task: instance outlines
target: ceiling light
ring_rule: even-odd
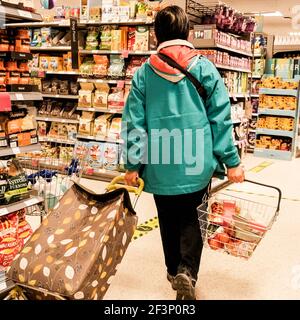
[[[283,17],[283,16],[282,12],[278,11],[273,11],[275,12],[266,12],[256,13],[253,15],[257,16],[272,17]]]

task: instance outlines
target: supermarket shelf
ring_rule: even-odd
[[[229,93],[229,97],[234,98],[250,98],[250,97],[249,93]]]
[[[39,137],[39,141],[42,142],[52,142],[60,144],[73,145],[77,144],[76,143],[76,141],[66,140],[59,138],[43,137]]]
[[[46,74],[53,75],[78,75],[81,74],[77,71],[46,71]]]
[[[108,142],[111,143],[119,143],[119,144],[123,143],[123,140],[119,139],[115,139],[107,137],[101,137],[89,136],[81,135],[77,135],[78,140],[79,139],[82,139],[94,141]]]
[[[71,51],[71,46],[53,46],[51,47],[30,47],[30,50],[33,51],[56,51],[54,52],[59,51]]]
[[[60,20],[58,21],[49,21],[37,22],[21,23],[8,23],[4,25],[7,27],[15,28],[22,27],[34,28],[43,27],[70,27],[70,20]]]
[[[293,131],[278,130],[274,130],[261,128],[257,128],[256,131],[257,135],[261,134],[272,135],[279,136],[283,136],[293,138],[294,136],[294,135]]]
[[[252,53],[250,52],[246,52],[242,50],[236,49],[217,43],[216,43],[214,39],[194,39],[193,41],[193,45],[194,45],[196,49],[203,49],[207,48],[216,49],[221,49],[225,50],[229,52],[235,53],[249,57],[252,57]]]
[[[13,101],[39,101],[43,100],[42,96],[40,92],[8,92],[10,96],[12,102]],[[0,95],[1,97],[1,92]]]
[[[257,117],[258,115],[258,113],[252,113],[252,116]]]
[[[250,94],[251,96],[251,98],[259,98],[259,94]]]
[[[264,58],[264,54],[262,53],[256,53],[252,56],[255,58]]]
[[[77,95],[70,95],[54,94],[50,94],[42,93],[42,97],[45,98],[52,98],[67,99],[77,99],[80,97]]]
[[[12,51],[10,52],[0,52],[0,57],[5,59],[5,58],[9,59],[18,60],[30,60],[32,59],[32,55],[31,53],[19,52]]]
[[[296,45],[274,45],[274,54],[281,52],[285,52],[298,51],[299,53],[299,44],[294,44]]]
[[[264,76],[262,75],[254,75],[250,76],[252,75],[248,76],[253,79],[260,79]]]
[[[29,198],[10,204],[4,206],[0,206],[0,216],[3,216],[16,211],[20,210],[24,208],[30,207],[34,205],[38,204],[44,201],[44,198],[37,196],[30,196]]]
[[[121,54],[135,55],[149,55],[154,54],[157,52],[155,51],[125,51],[114,50],[116,51],[108,50],[79,50],[79,53],[88,55],[91,54],[105,54],[107,55],[112,54],[123,55]]]
[[[104,108],[91,108],[77,107],[77,110],[82,111],[99,112],[115,114],[122,114],[122,110],[116,110]]]
[[[130,80],[117,80],[101,79],[96,79],[82,78],[78,78],[78,82],[83,83],[103,83],[114,84],[118,84],[120,82],[124,81],[124,83],[129,85],[133,82]]]
[[[249,129],[248,132],[252,132],[256,133],[256,130],[254,129]]]
[[[42,17],[40,14],[32,12],[27,11],[17,7],[0,5],[0,13],[5,16],[6,22],[7,20],[14,21],[42,21]]]
[[[249,70],[241,68],[240,68],[229,66],[219,64],[215,64],[216,68],[227,70],[234,71],[238,72],[251,73],[252,71],[248,69]]]
[[[134,26],[141,25],[151,25],[155,22],[153,20],[149,20],[133,19],[128,19],[130,20],[118,21],[97,21],[93,20],[85,21],[79,21],[78,26],[80,27],[96,25],[126,25],[124,26],[130,25]]]
[[[263,149],[255,148],[254,155],[254,156],[259,157],[274,159],[287,160],[291,160],[293,156],[292,152],[286,151],[275,150]]]
[[[296,111],[288,110],[269,109],[262,109],[261,107],[258,111],[259,114],[267,115],[282,116],[286,116],[295,117],[296,115]]]
[[[41,145],[39,144],[31,144],[33,145],[23,146],[25,147],[7,148],[0,148],[0,157],[17,155],[17,154],[29,152],[38,151],[41,149]]]
[[[46,117],[38,116],[37,115],[36,120],[41,121],[51,122],[54,121],[52,122],[69,123],[78,124],[79,122],[79,120],[73,119],[60,118],[52,117]]]
[[[298,90],[280,89],[273,89],[261,88],[259,91],[260,94],[280,95],[289,96],[293,96],[297,97],[298,95]]]

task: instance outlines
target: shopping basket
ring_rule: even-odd
[[[63,300],[98,300],[102,299],[108,289],[111,282],[130,242],[137,224],[137,217],[131,203],[129,192],[133,193],[136,200],[135,205],[142,192],[144,184],[143,180],[138,179],[138,187],[131,187],[121,184],[125,177],[116,177],[107,187],[107,192],[102,194],[96,194],[76,183],[66,192],[59,202],[43,221],[41,225],[27,242],[20,254],[16,257],[8,271],[8,278],[16,283],[17,288],[11,291],[6,299],[52,300],[56,299]]]
[[[218,193],[209,196],[208,200],[203,203],[197,208],[201,234],[204,246],[208,247],[213,250],[222,252],[239,258],[249,259],[264,236],[271,228],[279,213],[282,194],[281,190],[276,187],[248,180],[244,180],[246,182],[258,185],[263,187],[275,189],[278,193],[277,207],[236,197],[223,193]]]

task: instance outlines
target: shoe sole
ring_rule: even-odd
[[[173,282],[174,283],[174,287],[176,287],[177,293],[176,301],[177,300],[196,300],[195,291],[195,289],[190,278],[185,274],[181,273],[183,274],[178,274],[175,278]]]
[[[170,283],[171,283],[172,289],[176,291],[177,289],[174,283],[174,277],[167,275],[167,278]]]

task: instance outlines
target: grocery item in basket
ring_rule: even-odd
[[[95,119],[94,124],[94,135],[100,137],[98,136],[106,137],[108,132],[109,124],[109,120],[111,117],[111,115],[107,114],[103,114]]]
[[[121,128],[122,118],[120,117],[116,117],[112,119],[110,125],[108,132],[108,136],[111,138],[116,139],[120,139],[121,137]]]
[[[117,170],[118,166],[118,144],[106,143],[104,144],[103,157],[103,166],[105,169],[112,170]]]
[[[95,86],[96,86],[96,90],[94,94],[93,106],[96,108],[107,108],[108,104],[108,95],[110,88],[108,84],[106,83],[96,83]]]
[[[0,217],[0,270],[8,267],[12,262],[14,258],[19,251],[20,245],[19,247],[18,230],[18,216],[15,212],[7,215]]]
[[[79,126],[78,131],[80,134],[87,135],[92,135],[93,133],[93,127],[94,113],[92,112],[88,112],[84,111],[83,113],[82,111],[82,115],[79,120]]]

